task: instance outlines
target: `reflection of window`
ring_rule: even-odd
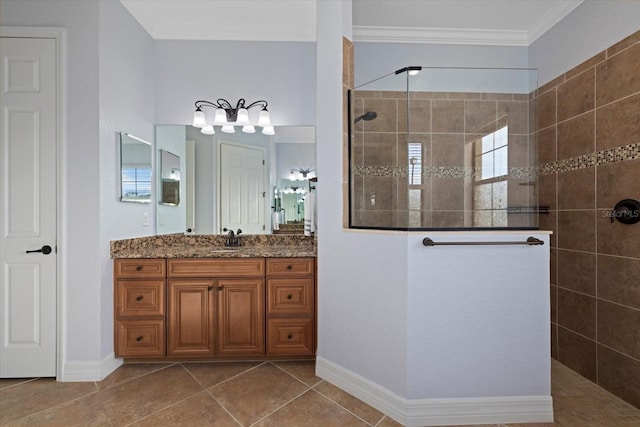
[[[494,132],[489,134],[476,141],[475,160],[475,167],[481,169],[481,175],[475,179],[482,180],[499,177],[507,175],[508,169],[508,129],[506,126]]]
[[[422,171],[421,173],[422,161],[422,143],[410,142],[408,144],[408,167],[409,185],[421,185],[421,179]]]
[[[508,127],[506,126],[475,141],[474,150],[474,159],[477,172],[475,179],[473,200],[474,214],[474,227],[507,227],[507,195],[508,159]]]
[[[125,200],[151,200],[151,166],[122,166],[122,198]]]

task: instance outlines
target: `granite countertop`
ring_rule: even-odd
[[[241,235],[242,246],[233,247],[225,246],[226,235],[192,235],[172,234],[170,235],[152,236],[111,241],[110,246],[111,258],[236,258],[259,257],[316,257],[316,238],[302,235]]]

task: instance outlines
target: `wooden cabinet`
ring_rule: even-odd
[[[169,312],[168,316],[169,328],[168,357],[230,356],[264,356],[264,280],[265,262],[263,258],[250,258],[246,259],[168,259]]]
[[[137,358],[185,358],[261,358],[312,357],[315,353],[316,310],[315,283],[315,258],[176,258],[172,259],[116,259],[114,263],[115,307],[115,345],[116,357]]]
[[[166,304],[165,291],[165,283],[166,261],[162,259],[117,259],[114,263],[115,288],[114,297],[115,329],[114,334],[114,349],[116,357],[165,357],[165,308]]]
[[[267,258],[267,355],[315,355],[315,258]]]
[[[244,279],[219,279],[218,284],[218,356],[240,356],[263,355],[265,346],[264,339],[264,326],[265,322],[264,309],[264,278],[248,278]]]

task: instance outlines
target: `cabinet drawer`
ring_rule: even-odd
[[[267,276],[276,275],[312,275],[314,272],[314,258],[267,258]]]
[[[243,259],[168,259],[168,277],[174,277],[255,277],[264,275],[265,267],[265,263],[263,258],[247,258]]]
[[[268,280],[267,303],[267,315],[312,315],[314,311],[314,289],[313,278],[273,278]]]
[[[164,278],[166,273],[166,263],[165,259],[116,259],[114,262],[114,278]]]
[[[121,279],[116,281],[116,316],[120,317],[133,316],[164,316],[165,312],[165,280],[131,280]]]
[[[115,336],[116,357],[147,357],[152,356],[157,357],[161,357],[165,356],[165,325],[164,320],[118,320],[116,323],[116,338]]]
[[[290,319],[282,318],[267,319],[267,354],[272,355],[314,355],[314,323],[312,318],[294,318]]]

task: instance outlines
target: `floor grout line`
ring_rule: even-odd
[[[261,418],[250,424],[250,427],[255,425],[259,423],[275,413],[281,409],[285,407],[303,395],[312,390],[311,388],[307,386],[308,388],[291,399],[282,405]]]
[[[206,388],[187,367],[185,363],[174,363],[157,370],[139,375],[116,385],[126,384],[154,373],[161,374],[167,368],[178,365],[188,373],[189,381],[196,381],[198,391],[190,391],[189,395],[141,417],[135,420],[126,421],[127,427],[147,419],[164,411],[168,414],[175,413],[171,408],[178,407],[186,401],[204,392],[203,400],[212,399],[233,421],[237,427],[255,426],[268,419],[310,392],[316,392],[318,397],[306,396],[314,399],[325,400],[330,407],[340,408],[367,426],[396,425],[394,420],[384,414],[376,421],[369,422],[335,400],[319,390],[325,381],[321,379],[316,383],[311,385],[303,381],[310,373],[306,368],[300,372],[299,376],[285,369],[286,365],[280,366],[273,362],[261,362],[230,378]],[[637,408],[601,387],[581,376],[571,368],[553,359],[551,388],[556,426],[594,425],[640,425],[640,412]],[[304,385],[303,390],[260,418],[245,425],[211,393],[211,388],[248,373],[267,363],[277,368],[283,379],[291,377]],[[57,417],[73,420],[65,424],[72,424],[78,415],[76,411],[85,406],[76,402],[86,398],[92,404],[88,407],[97,414],[102,409],[107,425],[116,425],[105,405],[104,396],[113,394],[113,386],[98,390],[99,382],[86,382],[94,384],[92,388],[85,384],[78,390],[90,389],[75,397],[49,407],[19,416],[31,407],[47,402],[59,392],[56,387],[38,385],[34,388],[27,385],[41,379],[32,379],[3,389],[5,400],[0,399],[3,409],[14,409],[6,404],[10,401],[14,402],[17,418],[5,420],[0,424],[21,423],[31,424],[44,421],[50,425],[65,425]],[[496,423],[489,425],[495,427],[510,427],[517,424],[526,427],[527,424]],[[15,400],[10,397],[23,394],[25,399]],[[125,386],[122,397],[128,399]],[[42,396],[44,400],[38,401],[38,396]],[[75,389],[66,389],[65,394]],[[244,401],[234,403],[243,405]],[[26,386],[22,391],[19,386]],[[252,407],[248,400],[248,408]],[[5,416],[13,416],[10,412]],[[342,395],[337,395],[339,401]]]

